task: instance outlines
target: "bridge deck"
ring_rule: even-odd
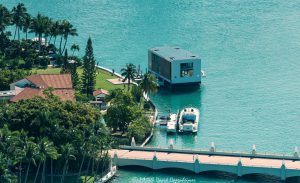
[[[242,164],[245,167],[250,167],[273,168],[281,168],[282,164],[283,164],[283,160],[278,159],[262,158],[235,157],[216,155],[208,155],[183,153],[169,152],[161,152],[133,150],[114,149],[110,151],[111,157],[113,157],[115,152],[117,152],[118,159],[151,160],[153,159],[154,154],[156,154],[157,159],[160,161],[176,162],[180,162],[193,163],[198,156],[198,160],[203,164],[231,165],[237,165],[240,159]],[[300,161],[284,160],[285,168],[294,170],[299,169],[300,171]]]

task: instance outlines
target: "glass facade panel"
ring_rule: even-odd
[[[149,65],[152,71],[153,71],[170,80],[171,78],[171,63],[168,61],[154,54],[151,54],[151,63]]]
[[[193,67],[193,63],[181,63],[180,66],[180,77],[192,77],[193,75],[193,69],[194,71]]]

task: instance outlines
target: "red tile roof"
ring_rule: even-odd
[[[102,89],[97,89],[99,90],[95,90],[93,93],[93,96],[96,96],[100,94],[108,95],[110,93],[106,90]]]
[[[73,88],[72,85],[71,75],[69,74],[43,74],[39,75],[32,75],[25,78],[35,85],[40,88],[45,88],[52,87],[55,89],[71,89]]]
[[[25,88],[24,90],[15,96],[9,101],[13,102],[17,102],[20,100],[24,100],[33,98],[35,96],[40,96],[44,97],[43,90],[44,92],[44,89],[30,88]],[[58,96],[61,100],[66,101],[66,100],[75,101],[75,93],[74,89],[55,89],[53,92],[54,95]]]

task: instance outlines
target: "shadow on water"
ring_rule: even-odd
[[[166,112],[170,111],[173,112],[178,112],[178,110],[180,110],[185,107],[192,106],[196,107],[200,109],[201,108],[201,104],[202,96],[205,91],[205,87],[188,87],[184,86],[186,87],[182,87],[171,90],[163,88],[160,88],[158,92],[154,95],[151,98],[151,99],[157,107],[160,113],[161,112]]]
[[[250,175],[244,175],[241,179],[249,182],[253,182],[270,183],[280,183],[282,182],[279,177],[270,175],[260,174],[248,174]]]
[[[144,176],[149,176],[150,174],[154,181],[163,177],[167,177],[177,179],[183,178],[183,177],[188,179],[186,180],[195,180],[195,182],[199,182],[212,180],[216,181],[225,182],[252,183],[282,183],[282,182],[279,177],[269,175],[259,174],[251,174],[240,177],[239,177],[235,174],[219,171],[212,171],[202,172],[198,174],[196,174],[188,170],[181,169],[175,168],[169,168],[157,170],[153,170],[149,168],[138,166],[127,166],[123,167],[120,167],[120,170],[125,172],[146,173]],[[298,177],[294,177],[292,178],[288,178],[286,182],[287,183],[298,183],[300,182],[300,178]]]

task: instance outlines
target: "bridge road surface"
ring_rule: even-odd
[[[137,150],[116,149],[112,149],[109,153],[114,160],[118,166],[122,166],[135,165],[142,166],[154,169],[169,168],[181,168],[193,171],[196,173],[207,171],[223,171],[233,173],[239,176],[250,174],[259,173],[273,175],[277,176],[284,180],[289,177],[300,176],[300,161],[265,158],[245,157],[214,155],[192,154],[188,153],[168,152],[147,151]],[[153,161],[156,161],[156,165],[154,167]],[[198,162],[198,168],[195,167]],[[205,167],[204,169],[201,167]]]

